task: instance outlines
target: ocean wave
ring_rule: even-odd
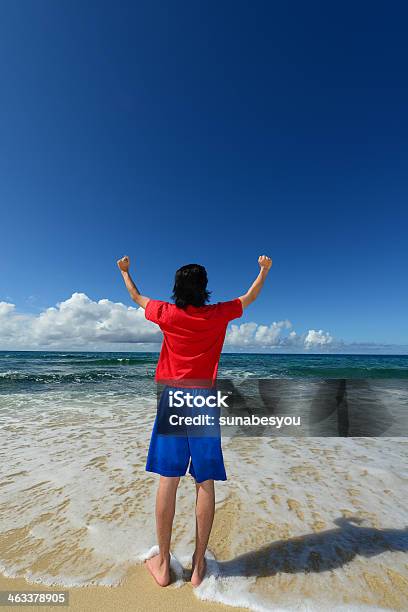
[[[23,351],[1,352],[0,350],[0,359],[10,359],[8,358],[23,360],[55,360],[61,358],[81,358],[82,355],[84,359],[90,356],[89,354],[73,353],[46,352],[36,351]]]
[[[102,353],[63,353],[21,352],[2,353],[0,350],[0,359],[5,360],[5,359],[20,360],[35,362],[53,361],[59,364],[62,363],[78,364],[83,365],[94,364],[111,365],[124,363],[127,364],[134,364],[149,363],[157,361],[157,353],[148,354],[144,353],[133,353],[130,357],[129,355],[117,354],[113,356]]]
[[[144,356],[143,358],[118,358],[101,358],[97,359],[93,358],[90,358],[86,360],[75,361],[71,361],[67,362],[71,365],[86,365],[97,366],[95,365],[104,366],[118,366],[125,365],[123,366],[134,365],[145,365],[154,363],[158,360],[156,358],[148,359]]]
[[[136,372],[118,375],[119,373],[102,370],[93,370],[88,372],[68,373],[51,373],[45,374],[41,373],[27,373],[19,371],[9,371],[0,373],[0,389],[4,384],[17,383],[38,383],[42,384],[53,383],[76,383],[89,382],[107,379],[123,378],[130,379],[138,379],[149,378],[152,376],[145,372],[139,373]]]

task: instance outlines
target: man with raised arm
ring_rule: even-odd
[[[205,554],[214,518],[215,504],[214,480],[227,480],[221,445],[221,435],[218,421],[219,409],[206,407],[201,409],[202,414],[211,414],[215,419],[215,425],[205,426],[200,430],[185,426],[173,431],[169,425],[173,410],[170,406],[170,399],[178,390],[202,401],[214,392],[219,360],[228,324],[232,320],[240,317],[245,309],[257,298],[272,265],[272,260],[263,254],[258,260],[260,268],[258,276],[245,294],[231,301],[208,304],[209,298],[207,272],[203,266],[196,264],[185,265],[176,272],[173,293],[174,304],[142,296],[129,274],[129,257],[125,256],[117,261],[130,296],[145,312],[146,319],[158,324],[163,333],[163,341],[155,375],[156,381],[164,385],[159,401],[148,452],[146,470],[160,475],[156,501],[156,525],[159,553],[146,561],[147,567],[159,586],[167,586],[170,581],[170,545],[177,490],[180,478],[188,471],[195,481],[196,489],[196,542],[192,560],[191,584],[196,587],[202,582],[206,569]],[[194,408],[194,414],[200,413],[200,409]]]

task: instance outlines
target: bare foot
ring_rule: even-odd
[[[192,568],[191,583],[193,587],[198,587],[202,582],[205,576],[206,571],[207,567],[205,558],[201,559],[197,562],[196,562],[193,554],[192,564]]]
[[[170,582],[170,555],[168,560],[162,560],[158,554],[145,561],[147,568],[159,586],[163,587],[167,586]]]

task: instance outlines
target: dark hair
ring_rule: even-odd
[[[198,307],[204,306],[209,299],[210,293],[206,288],[208,281],[207,273],[205,268],[198,264],[188,264],[178,269],[175,275],[175,281],[172,296],[177,307],[184,308],[190,305]]]

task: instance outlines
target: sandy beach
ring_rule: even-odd
[[[222,605],[254,610],[323,612],[361,610],[408,610],[408,439],[403,437],[316,437],[223,435],[223,449],[228,481],[216,483],[216,515],[209,545],[206,579],[196,590],[187,582],[195,536],[195,487],[191,476],[180,479],[172,542],[174,581],[167,589],[159,589],[142,564],[156,543],[154,509],[158,476],[145,471],[146,456],[156,405],[145,370],[152,357],[123,357],[123,356],[46,356],[45,363],[55,363],[52,375],[34,355],[22,367],[17,356],[14,374],[5,373],[0,405],[2,443],[0,447],[0,569],[3,590],[46,588],[70,591],[72,610],[217,609]],[[380,406],[397,435],[404,422],[406,395],[403,387],[374,382],[371,405]],[[308,405],[283,394],[280,403],[283,414],[295,409],[308,417]],[[247,375],[250,359],[233,357],[227,362],[237,377]],[[265,358],[253,368],[273,367]],[[292,364],[285,358],[282,367]]]
[[[143,567],[136,567],[131,570],[121,586],[115,587],[93,587],[69,588],[69,609],[79,612],[94,612],[98,611],[111,612],[136,610],[142,612],[150,612],[154,610],[158,612],[169,612],[169,610],[178,610],[185,612],[198,610],[207,611],[211,610],[225,612],[231,607],[211,602],[201,601],[195,597],[191,587],[187,585],[177,588],[170,587],[163,590],[158,588]],[[0,575],[0,590],[19,590],[32,591],[36,590],[57,591],[57,588],[40,586],[39,588],[23,579],[11,579]],[[24,609],[38,609],[31,606],[25,606]],[[10,609],[20,609],[14,606]]]
[[[66,580],[70,596],[70,606],[74,611],[99,610],[226,609],[221,604],[256,610],[405,610],[408,606],[408,533],[406,525],[406,478],[400,475],[401,467],[407,460],[405,439],[287,439],[283,440],[271,439],[231,439],[225,442],[225,455],[231,480],[218,488],[217,512],[211,539],[207,578],[195,593],[186,580],[193,540],[192,516],[193,492],[191,478],[184,478],[180,484],[178,509],[174,527],[173,552],[179,568],[172,585],[165,589],[158,588],[139,560],[134,563],[127,562],[127,568],[116,585],[75,587]],[[34,559],[35,527],[25,531],[13,530],[3,533],[0,540],[3,557],[16,560],[29,542]],[[45,574],[49,583],[61,580],[61,559],[66,553],[58,549],[49,551],[48,556],[37,555],[29,570],[31,579]],[[23,578],[3,578],[2,589],[34,589]],[[154,528],[150,522],[150,540],[154,544]],[[79,555],[82,548],[77,540],[74,552]],[[100,573],[100,581],[110,573],[105,570]],[[115,528],[115,514],[108,519]],[[43,515],[43,536],[46,522]]]

